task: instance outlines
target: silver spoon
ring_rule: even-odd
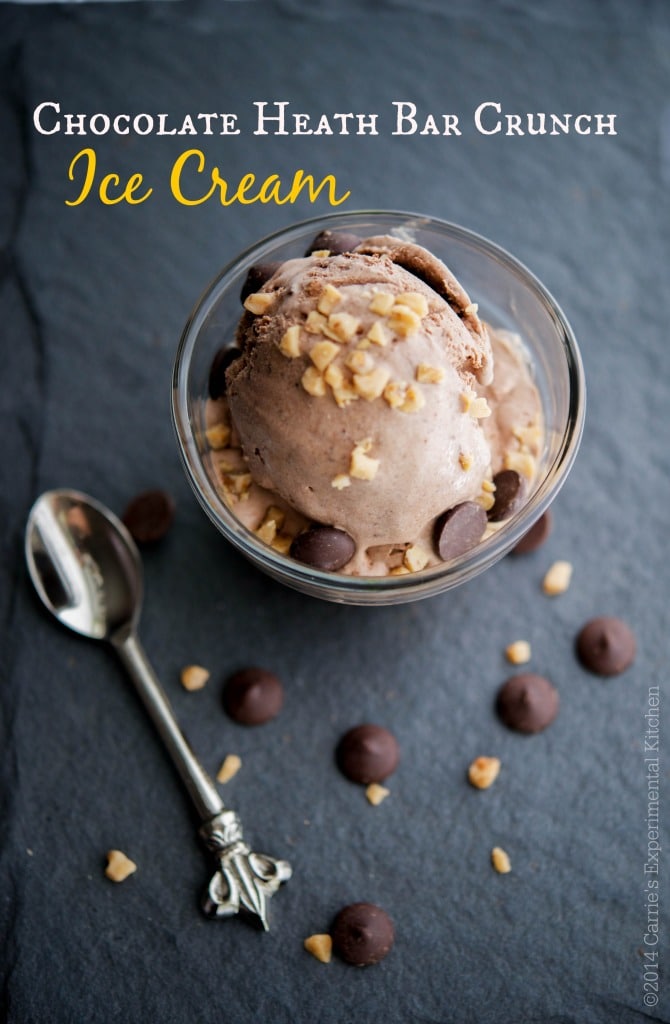
[[[219,864],[203,900],[203,910],[212,917],[232,916],[242,909],[259,919],[267,931],[267,902],[278,887],[292,875],[288,862],[252,852],[242,837],[241,823],[235,811],[226,809],[214,785],[198,761],[180,729],[167,698],[141,646],[136,633],[142,601],[142,566],[139,553],[127,529],[107,508],[85,494],[63,489],[46,492],[34,503],[26,527],[25,552],[30,576],[43,603],[61,623],[85,637],[111,642],[126,667],[203,821],[198,833]]]

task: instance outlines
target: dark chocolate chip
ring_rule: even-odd
[[[240,293],[240,301],[243,303],[249,295],[253,294],[259,291],[262,287],[274,274],[282,264],[279,262],[270,262],[268,263],[255,265],[250,268],[248,272]]]
[[[306,253],[306,257],[310,255],[315,251],[328,250],[331,255],[338,255],[350,252],[358,246],[361,241],[360,237],[352,233],[341,232],[325,230],[319,233],[314,239]]]
[[[155,489],[143,492],[134,497],[123,512],[122,521],[136,542],[143,544],[150,543],[160,540],[169,530],[174,519],[175,505],[173,498],[163,490]]]
[[[394,735],[385,728],[372,724],[362,724],[349,730],[341,737],[336,750],[336,761],[341,772],[352,781],[365,785],[375,782],[380,782],[387,778],[397,767],[400,756],[399,745]]]
[[[580,631],[576,639],[576,649],[579,659],[584,667],[595,674],[607,676],[620,674],[632,664],[636,653],[636,639],[630,627],[620,619],[613,617],[598,617],[586,623]]]
[[[226,370],[241,354],[241,350],[234,346],[224,346],[216,354],[212,362],[209,376],[208,387],[209,395],[211,399],[215,400],[225,395],[226,391]]]
[[[435,523],[434,530],[434,543],[440,558],[446,561],[455,557],[470,549],[480,541],[487,525],[487,514],[481,506],[474,502],[468,501],[451,508],[439,516]]]
[[[246,725],[255,725],[262,724],[276,717],[282,708],[284,695],[282,683],[276,675],[262,668],[250,667],[241,670],[228,678],[224,686],[223,701],[226,712],[233,720]]]
[[[337,571],[350,561],[355,552],[355,542],[346,532],[329,526],[313,526],[306,531],[296,536],[291,545],[290,554],[296,560],[315,568],[327,571]]]
[[[499,472],[492,478],[495,486],[495,502],[487,514],[490,521],[497,522],[508,518],[520,509],[525,499],[526,488],[525,481],[517,471],[507,469]]]
[[[536,733],[541,731],[553,722],[558,712],[559,704],[558,692],[548,680],[541,676],[531,673],[524,673],[509,678],[498,691],[496,709],[503,723],[510,728],[525,733]]]
[[[547,539],[551,532],[553,525],[553,517],[551,511],[547,510],[539,518],[511,551],[511,555],[520,555],[533,552],[541,546]]]
[[[331,927],[331,934],[334,949],[338,956],[348,963],[357,966],[366,966],[378,963],[388,954],[394,942],[394,927],[390,916],[381,908],[371,903],[359,902],[344,907],[336,916]]]

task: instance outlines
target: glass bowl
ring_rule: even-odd
[[[585,390],[581,357],[572,330],[555,300],[526,267],[499,246],[462,227],[426,216],[392,211],[361,211],[332,214],[304,221],[270,235],[247,250],[222,270],[198,301],[186,325],[177,352],[173,376],[172,405],[174,425],[187,476],[202,507],[219,531],[258,568],[290,587],[329,601],[361,605],[382,605],[406,602],[438,594],[473,578],[508,553],[552,502],[568,474],[578,449],[584,420]],[[238,294],[251,266],[302,256],[318,232],[328,229],[351,232],[363,238],[381,234],[397,235],[426,247],[446,264],[479,308],[480,318],[493,326],[519,333],[526,348],[543,405],[546,436],[538,474],[530,496],[518,513],[507,519],[496,532],[459,557],[417,573],[382,577],[361,577],[314,569],[274,550],[245,528],[223,502],[208,464],[204,422],[210,367],[216,352],[229,340],[231,345],[242,310]]]

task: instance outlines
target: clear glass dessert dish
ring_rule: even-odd
[[[172,396],[173,420],[186,473],[200,504],[219,531],[258,568],[292,588],[326,600],[357,605],[377,605],[401,603],[435,595],[475,577],[510,551],[550,505],[566,478],[578,450],[584,420],[585,388],[581,358],[573,332],[557,303],[533,274],[509,253],[483,237],[454,224],[411,213],[384,211],[360,211],[333,214],[300,223],[265,238],[224,268],[199,299],[185,327],[175,361]],[[389,234],[422,246],[443,261],[479,308],[479,317],[493,327],[520,335],[543,406],[544,442],[534,483],[524,505],[474,547],[447,562],[404,575],[360,576],[318,570],[272,548],[241,523],[222,498],[208,453],[205,418],[210,370],[215,356],[222,346],[233,345],[241,314],[240,291],[250,267],[303,256],[315,236],[323,230],[353,233],[363,238]]]

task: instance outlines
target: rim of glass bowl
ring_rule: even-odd
[[[581,357],[575,336],[562,310],[549,291],[521,261],[483,236],[449,221],[405,211],[357,210],[337,212],[304,220],[273,232],[245,250],[216,275],[197,301],[185,325],[176,354],[172,382],[172,416],[180,453],[189,482],[204,511],[224,536],[254,564],[288,586],[333,601],[363,604],[392,604],[431,596],[456,586],[478,575],[508,553],[553,501],[564,482],[577,454],[584,424],[585,408],[585,382]],[[351,576],[318,570],[279,553],[255,537],[224,505],[205,468],[198,440],[201,429],[191,414],[189,390],[190,364],[202,327],[222,295],[234,280],[240,285],[249,267],[266,259],[278,242],[289,244],[309,231],[365,219],[386,223],[386,230],[402,227],[430,228],[471,246],[500,264],[526,284],[545,308],[563,346],[568,374],[568,415],[557,452],[531,498],[509,522],[470,551],[440,566],[405,575],[378,577]]]

